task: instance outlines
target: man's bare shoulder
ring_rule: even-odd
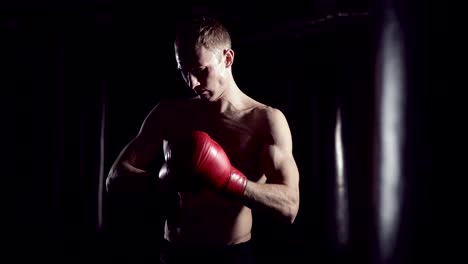
[[[256,121],[260,122],[267,126],[269,126],[273,123],[277,121],[281,121],[281,119],[285,118],[285,117],[281,110],[275,107],[268,105],[260,103],[258,103],[254,108],[253,110]]]
[[[285,115],[280,109],[269,105],[262,104],[257,106],[255,110],[255,121],[260,127],[260,133],[262,133],[265,139],[272,140],[277,136],[279,131],[289,130],[289,126]]]

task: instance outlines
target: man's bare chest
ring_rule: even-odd
[[[240,122],[241,121],[224,118],[220,118],[210,123],[205,123],[205,127],[203,129],[217,142],[221,145],[226,152],[232,163],[236,166],[244,167],[249,166],[254,166],[254,164],[258,164],[262,143],[261,138],[255,129],[252,124]]]
[[[191,114],[180,116],[173,122],[172,129],[181,131],[184,130],[197,130],[205,132],[223,148],[230,160],[232,165],[246,174],[252,180],[261,177],[261,155],[263,148],[262,135],[261,137],[260,128],[256,126],[255,122],[246,118],[242,119],[237,119],[221,116],[210,117],[202,116],[195,116]]]

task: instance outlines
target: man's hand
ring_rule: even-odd
[[[242,197],[246,188],[247,180],[246,176],[232,166],[225,152],[220,145],[211,138],[207,133],[199,131],[193,131],[180,135],[168,141],[168,150],[166,153],[166,161],[168,165],[168,170],[174,172],[182,181],[194,183],[188,177],[194,177],[195,182],[199,181],[208,186],[220,192],[231,196]]]

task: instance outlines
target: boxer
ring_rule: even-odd
[[[252,210],[260,210],[285,223],[293,224],[299,209],[299,172],[292,152],[292,138],[287,119],[281,110],[262,103],[245,94],[236,84],[232,71],[234,56],[230,35],[222,23],[213,18],[203,17],[187,21],[178,28],[174,44],[177,66],[189,88],[194,92],[194,98],[165,100],[160,101],[146,117],[136,137],[123,149],[110,170],[106,185],[108,192],[117,191],[121,188],[137,188],[136,182],[147,183],[146,178],[160,181],[161,191],[173,195],[174,198],[158,202],[169,203],[171,208],[166,218],[164,241],[164,251],[160,261],[167,263],[194,263],[198,261],[205,263],[256,263],[251,243]],[[160,151],[164,153],[164,164],[159,171],[152,171],[150,166]],[[119,182],[128,182],[133,178],[134,184],[119,184]]]

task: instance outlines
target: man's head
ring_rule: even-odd
[[[198,17],[190,20],[180,25],[176,33],[175,46],[175,54],[178,67],[182,74],[184,79],[191,89],[203,98],[210,100],[214,100],[219,97],[230,84],[232,77],[231,67],[234,59],[234,53],[231,48],[231,38],[229,33],[225,27],[216,19],[209,17]]]

